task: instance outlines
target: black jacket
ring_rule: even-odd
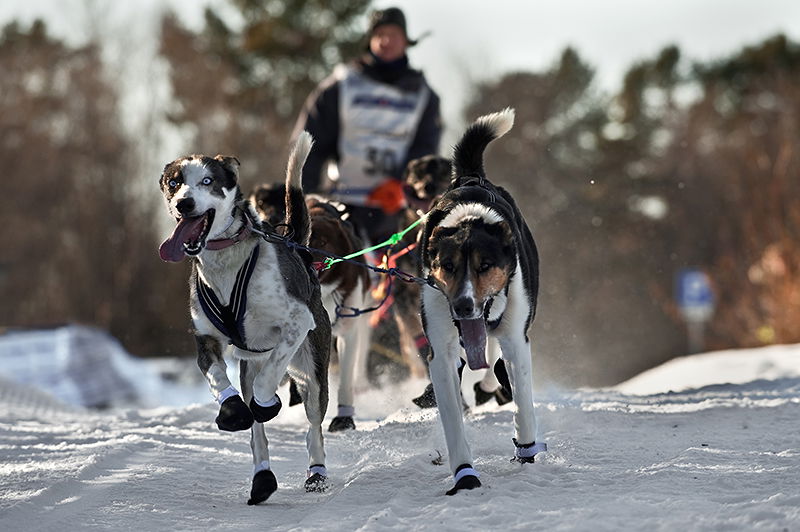
[[[303,187],[306,192],[316,192],[320,190],[323,169],[328,160],[339,160],[338,148],[340,127],[339,112],[339,82],[332,74],[323,81],[308,98],[298,118],[293,135],[294,139],[303,130],[309,131],[314,139],[314,144],[303,169]],[[352,63],[354,67],[372,79],[385,83],[406,91],[415,91],[427,83],[422,73],[409,67],[407,57],[392,63],[382,63],[369,53],[361,59]],[[428,86],[430,97],[422,116],[414,139],[409,147],[406,160],[395,171],[394,177],[400,179],[408,161],[425,155],[438,153],[442,129],[440,114],[440,103],[438,95]]]

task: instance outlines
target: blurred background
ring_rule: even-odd
[[[488,176],[511,190],[534,232],[541,255],[540,307],[532,332],[538,380],[566,386],[610,386],[672,358],[695,351],[800,343],[800,3],[790,0],[644,2],[640,0],[451,2],[336,0],[218,0],[214,1],[6,0],[0,6],[0,148],[3,172],[0,199],[0,327],[8,331],[54,329],[66,324],[88,325],[117,339],[128,353],[145,358],[194,357],[187,310],[188,264],[166,265],[156,253],[170,223],[156,184],[165,163],[187,153],[234,154],[240,159],[243,191],[261,183],[282,181],[290,132],[306,95],[336,64],[359,53],[370,9],[395,5],[405,10],[411,38],[428,33],[409,53],[412,66],[422,69],[442,100],[446,131],[440,153],[444,155],[473,118],[508,106],[516,108],[516,127],[487,153]]]

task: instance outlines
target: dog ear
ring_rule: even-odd
[[[510,255],[514,253],[514,244],[516,240],[514,233],[509,223],[502,221],[494,224],[489,224],[485,226],[488,234],[492,236],[497,241],[505,244],[502,249],[504,254]]]
[[[445,227],[437,224],[432,230],[428,238],[428,245],[426,250],[430,261],[433,261],[438,253],[439,249],[439,240],[446,238],[451,237],[457,233],[459,229],[456,227]]]
[[[164,179],[166,175],[168,170],[174,165],[180,161],[180,159],[176,159],[166,164],[163,169],[160,177],[160,181]]]
[[[232,175],[234,181],[238,180],[239,172],[240,161],[234,156],[229,156],[217,155],[213,158],[219,162],[220,162],[224,169]]]

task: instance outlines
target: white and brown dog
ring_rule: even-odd
[[[307,492],[324,490],[327,476],[321,426],[328,402],[327,378],[330,343],[330,322],[321,302],[319,282],[307,258],[280,241],[262,238],[262,227],[249,203],[244,200],[238,184],[238,161],[231,157],[194,155],[177,159],[166,166],[159,182],[170,213],[178,222],[173,234],[160,246],[160,256],[164,261],[179,262],[187,255],[193,258],[190,286],[190,310],[198,352],[198,364],[220,406],[216,422],[221,431],[251,430],[251,445],[255,470],[248,505],[265,501],[277,488],[277,480],[271,469],[267,438],[263,424],[276,416],[282,405],[276,390],[287,371],[298,384],[310,426],[306,439],[310,465],[305,486]],[[305,133],[298,140],[289,158],[285,195],[287,218],[297,242],[307,245],[310,232],[310,224],[301,186],[301,170],[312,144],[311,136]],[[241,395],[228,379],[223,353],[230,343],[229,353],[239,361]]]
[[[483,152],[490,142],[506,133],[513,125],[514,111],[506,110],[480,118],[470,126],[454,149],[453,166],[453,181],[450,188],[435,204],[425,220],[421,240],[423,273],[433,280],[435,286],[424,286],[422,296],[422,320],[432,351],[429,368],[448,449],[450,466],[455,478],[455,486],[446,493],[451,495],[462,489],[472,489],[481,485],[465,435],[458,372],[460,354],[465,350],[468,366],[474,370],[488,367],[486,360],[487,335],[495,336],[501,348],[503,369],[507,371],[516,407],[514,415],[516,459],[522,462],[533,462],[536,453],[546,450],[546,444],[536,441],[537,431],[532,390],[532,357],[527,331],[535,315],[538,290],[538,253],[531,233],[510,193],[486,179],[483,163]]]
[[[323,303],[332,324],[332,333],[336,340],[336,350],[339,360],[338,412],[329,425],[330,432],[355,429],[355,413],[354,398],[357,380],[361,379],[366,382],[366,365],[371,333],[368,314],[358,312],[368,307],[370,280],[366,267],[348,262],[342,262],[321,271],[319,275]],[[339,256],[346,256],[365,247],[354,229],[334,203],[315,195],[307,195],[306,202],[311,221],[310,247]],[[259,215],[268,223],[276,227],[284,224],[285,210],[282,199],[285,194],[285,188],[281,183],[258,186],[249,197]],[[363,256],[354,259],[356,263],[365,264]],[[325,256],[314,257],[321,261]]]

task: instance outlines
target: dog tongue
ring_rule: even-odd
[[[468,364],[471,370],[476,370],[490,367],[486,361],[486,343],[487,339],[485,319],[481,318],[476,319],[471,319],[459,320],[460,330],[463,343],[466,352]]]
[[[178,262],[182,261],[185,255],[184,250],[184,244],[197,240],[201,235],[204,223],[204,216],[192,218],[181,218],[171,236],[166,239],[161,245],[159,249],[159,253],[162,260],[170,262]]]

